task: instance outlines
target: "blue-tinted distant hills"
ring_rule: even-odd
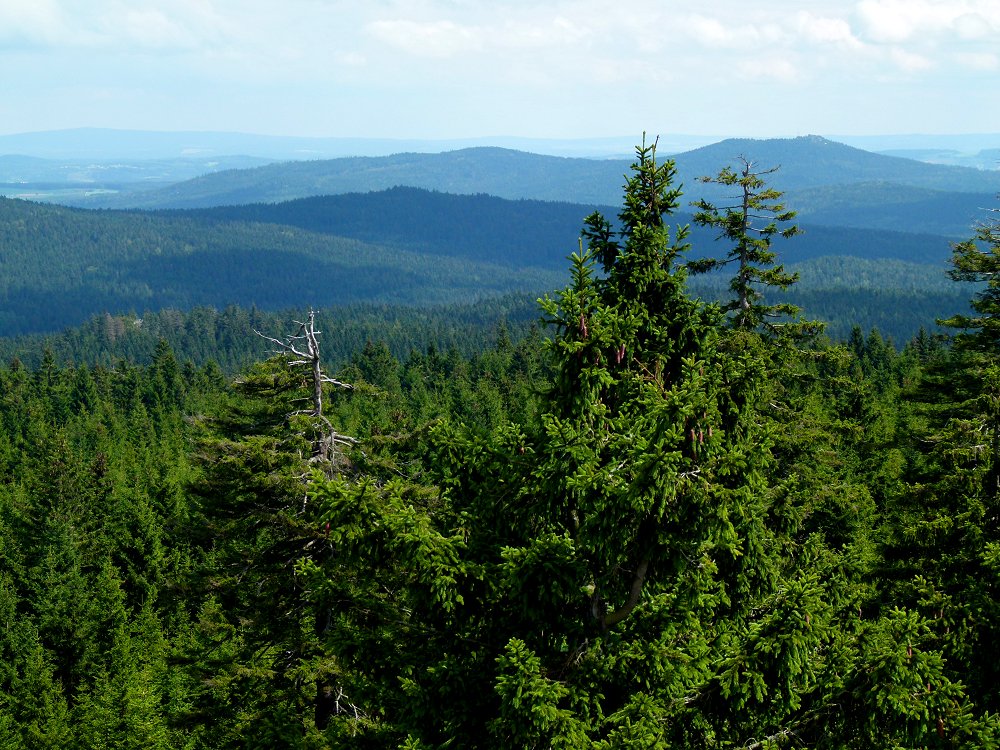
[[[131,208],[202,208],[211,206],[283,201],[318,195],[382,190],[401,185],[453,193],[485,193],[501,197],[616,205],[631,160],[599,160],[547,156],[499,148],[473,148],[436,154],[409,153],[386,156],[274,163],[251,169],[227,170],[141,193],[97,196],[86,204],[96,207]],[[872,153],[814,136],[791,139],[731,139],[675,155],[679,178],[690,200],[707,194],[708,188],[697,181],[699,177],[717,173],[722,166],[733,164],[742,155],[765,169],[780,165],[771,182],[784,191],[873,183],[946,192],[993,194],[1000,192],[1000,172],[926,163]]]
[[[320,195],[375,191],[398,186],[407,186],[460,194],[487,194],[510,199],[527,198],[541,200],[608,204],[618,201],[630,161],[554,157],[507,149],[488,147],[436,153],[405,153],[381,157],[355,157],[325,160],[283,162],[245,170],[232,170],[219,174],[207,174],[185,182],[143,193],[103,197],[85,204],[92,207],[157,209],[166,208],[202,208],[223,205],[284,201]]]
[[[837,227],[848,227],[935,234],[956,239],[969,237],[971,227],[986,216],[985,209],[997,205],[997,196],[991,193],[948,192],[881,182],[869,182],[853,184],[815,187],[788,191],[785,198],[789,206],[797,209],[799,222]]]
[[[92,211],[0,198],[0,335],[53,331],[81,323],[93,314],[237,304],[268,309],[358,303],[426,305],[457,302],[516,292],[541,293],[562,285],[564,271],[437,253],[418,252],[275,224],[232,221],[217,222],[186,216],[164,217],[132,212]]]
[[[74,128],[70,129],[0,135],[0,155],[25,155],[57,160],[124,161],[202,157],[214,158],[242,154],[268,161],[335,158],[349,156],[382,156],[407,152],[434,153],[475,147],[492,146],[555,156],[595,158],[629,158],[637,141],[641,139],[641,132],[611,137],[567,138],[537,138],[502,136],[438,139],[356,137],[308,137],[267,135],[239,132],[195,131],[144,131],[103,128]],[[925,161],[991,169],[999,166],[990,154],[1000,149],[1000,133],[982,134],[894,134],[871,136],[845,135],[826,135],[830,140],[869,151]],[[658,135],[661,154],[681,153],[722,141],[727,136],[722,134],[679,134],[651,123],[647,129],[651,137]]]
[[[408,152],[433,153],[476,147],[493,146],[547,155],[595,158],[629,157],[640,134],[631,136],[584,138],[538,138],[502,136],[438,139],[352,137],[302,137],[265,135],[235,132],[191,131],[142,131],[98,128],[76,128],[62,130],[0,135],[0,154],[17,154],[58,160],[77,159],[112,161],[201,157],[212,158],[244,154],[270,161],[279,160],[323,159],[353,156],[381,156]],[[679,134],[664,134],[660,140],[663,153],[681,152],[721,140],[723,136]]]
[[[785,191],[824,186],[877,182],[942,191],[981,192],[994,193],[1000,190],[1000,170],[987,171],[956,166],[928,163],[863,150],[817,136],[805,136],[791,139],[729,139],[675,156],[681,174],[685,180],[718,171],[719,165],[729,163],[738,156],[744,156],[764,168],[780,166],[780,171],[772,180]]]
[[[566,257],[577,249],[577,240],[585,217],[597,209],[614,221],[617,207],[531,200],[507,200],[488,195],[459,195],[398,186],[384,191],[310,197],[286,202],[158,212],[160,216],[193,220],[215,226],[231,222],[264,224],[293,227],[313,233],[343,237],[403,250],[521,267],[532,266],[561,270],[567,267]],[[828,256],[848,256],[867,259],[892,259],[942,268],[949,252],[949,238],[929,232],[879,230],[832,226],[806,221],[801,224],[803,233],[789,240],[776,239],[775,246],[787,262],[798,262]],[[689,232],[693,258],[725,252],[725,245],[716,241],[716,231],[692,225]],[[692,217],[686,210],[671,216],[671,224],[690,225]]]
[[[235,303],[269,309],[340,302],[425,304],[472,300],[483,295],[544,292],[561,286],[585,216],[597,207],[613,219],[630,160],[569,158],[494,147],[443,152],[282,162],[223,170],[167,185],[129,178],[129,163],[107,167],[82,161],[71,164],[109,170],[125,185],[119,192],[61,198],[93,207],[143,209],[94,211],[0,199],[0,333],[56,330],[95,313]],[[674,223],[690,222],[690,201],[705,195],[724,202],[697,179],[745,156],[764,169],[781,165],[768,179],[798,212],[803,235],[775,244],[781,260],[799,270],[798,300],[843,330],[853,322],[883,326],[898,338],[953,312],[971,292],[946,281],[943,272],[952,241],[967,236],[1000,191],[1000,172],[930,164],[868,152],[818,137],[764,140],[732,139],[676,154],[679,178],[687,191]],[[68,162],[0,157],[0,167],[51,177],[54,194]],[[724,255],[729,250],[710,230],[692,229],[693,256]],[[691,282],[705,296],[725,294],[725,279],[703,277]],[[99,184],[86,172],[77,191]]]

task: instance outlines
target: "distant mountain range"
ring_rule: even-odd
[[[144,192],[94,196],[77,204],[105,208],[193,208],[291,200],[310,196],[375,191],[403,185],[459,194],[484,193],[510,199],[528,199],[609,205],[616,205],[631,161],[559,158],[497,148],[475,148],[436,154],[399,154],[391,156],[274,163],[250,169],[226,170]],[[734,138],[674,156],[678,175],[689,199],[725,197],[699,182],[701,176],[714,174],[743,155],[764,169],[781,166],[770,182],[801,200],[792,207],[819,214],[842,209],[863,215],[866,207],[889,205],[925,204],[944,193],[966,193],[965,198],[948,198],[941,204],[963,212],[953,220],[967,226],[974,220],[968,208],[988,205],[1000,188],[1000,172],[923,163],[903,158],[879,155],[813,136],[793,139],[756,141]],[[926,223],[920,231],[938,231]],[[954,234],[954,224],[944,234]],[[915,191],[937,191],[934,195]]]
[[[50,331],[81,323],[93,314],[237,304],[271,309],[369,302],[418,305],[465,302],[484,296],[523,292],[537,295],[564,285],[568,255],[575,250],[583,218],[599,206],[526,200],[513,201],[486,195],[454,195],[413,188],[394,188],[380,192],[315,197],[280,203],[151,212],[91,211],[0,198],[0,335]],[[845,334],[850,322],[866,322],[901,338],[960,308],[963,293],[942,274],[950,240],[936,235],[804,224],[804,234],[775,244],[781,258],[802,276],[795,294]],[[728,250],[710,230],[694,227],[691,256],[724,255]],[[709,299],[727,295],[725,276],[692,278],[693,289]],[[678,213],[672,220],[685,225],[691,215]],[[604,214],[613,219],[617,209],[603,207]]]
[[[291,201],[156,212],[159,217],[193,220],[217,227],[230,223],[256,223],[291,227],[317,234],[344,237],[410,252],[418,252],[507,265],[565,270],[567,256],[574,251],[584,218],[597,209],[614,222],[618,211],[617,207],[521,199],[513,201],[485,194],[458,195],[407,187],[397,187],[382,191],[310,197]],[[775,247],[787,262],[800,262],[826,256],[846,256],[869,259],[891,259],[933,266],[933,273],[938,274],[948,254],[949,238],[929,232],[913,232],[829,226],[804,221],[803,233],[790,240],[775,239]],[[716,231],[695,226],[690,227],[691,258],[725,252],[725,247],[716,242]],[[671,217],[671,223],[685,225],[693,222],[689,211],[681,211]]]
[[[0,336],[57,330],[79,324],[95,313],[189,308],[199,305],[223,307],[231,303],[274,310],[304,305],[326,306],[363,302],[420,305],[449,303],[514,292],[541,293],[563,285],[564,271],[453,254],[420,252],[360,242],[349,238],[301,230],[288,225],[206,220],[183,216],[163,217],[127,212],[88,211],[0,198]]]
[[[228,168],[170,184],[158,183],[152,169],[138,180],[127,164],[104,168],[124,187],[119,191],[62,197],[68,202],[114,210],[93,211],[0,199],[0,334],[52,330],[79,323],[93,313],[235,303],[269,309],[354,302],[405,304],[448,303],[513,292],[539,293],[562,286],[568,254],[575,250],[583,218],[597,207],[614,219],[630,161],[557,157],[491,147],[444,152],[270,163],[252,167],[237,160]],[[764,169],[781,165],[768,182],[786,193],[789,207],[799,211],[804,235],[775,244],[782,260],[800,272],[797,298],[843,329],[852,321],[881,326],[898,338],[955,311],[970,292],[946,281],[942,273],[951,242],[966,235],[1000,191],[1000,173],[875,154],[819,137],[774,140],[730,139],[675,155],[679,180],[687,192],[675,223],[690,223],[688,201],[702,196],[725,204],[727,195],[697,180],[744,156]],[[694,228],[691,237],[694,257],[727,253],[711,231]],[[691,282],[706,297],[725,295],[725,279],[702,277]],[[0,163],[41,174],[53,164],[20,158]]]
[[[429,140],[423,139],[348,137],[292,137],[233,132],[197,131],[143,131],[101,128],[77,128],[60,130],[0,135],[0,155],[22,155],[58,160],[81,160],[109,162],[203,158],[208,159],[245,155],[269,161],[334,158],[348,156],[382,156],[406,152],[435,153],[474,147],[493,146],[547,155],[592,158],[629,158],[641,133],[612,137],[582,138],[535,138],[499,136]],[[988,134],[895,134],[872,136],[825,134],[830,140],[874,152],[886,153],[926,161],[991,169],[1000,168],[990,151],[1000,149],[1000,133]],[[661,154],[679,153],[725,140],[726,134],[679,134],[652,126],[647,129],[651,135],[658,134]]]
[[[476,138],[428,139],[346,137],[290,137],[228,132],[194,131],[166,132],[87,128],[0,135],[0,154],[25,155],[57,160],[70,159],[109,161],[186,158],[218,158],[241,154],[269,160],[327,159],[348,156],[380,156],[407,152],[434,153],[475,147],[494,146],[551,155],[593,158],[629,157],[637,138],[642,136],[564,139],[493,136]],[[674,134],[661,137],[661,145],[665,152],[680,152],[721,140],[723,136]]]

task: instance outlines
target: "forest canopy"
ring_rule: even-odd
[[[130,318],[98,318],[73,353],[93,346],[95,358],[44,350],[36,362],[12,358],[0,371],[0,741],[4,748],[583,748],[986,748],[1000,745],[999,611],[1000,365],[995,345],[998,227],[989,221],[954,249],[951,273],[958,287],[967,281],[971,312],[943,321],[957,331],[953,341],[921,331],[899,351],[878,332],[855,328],[841,345],[816,333],[809,308],[770,307],[771,287],[796,285],[763,246],[746,244],[757,221],[742,208],[703,207],[706,222],[726,229],[719,257],[736,259],[732,296],[711,303],[690,292],[690,235],[673,221],[682,201],[673,163],[640,145],[616,220],[592,213],[563,288],[540,299],[545,332],[512,315],[483,338],[414,345],[354,332],[335,358],[338,319],[306,313],[293,322],[230,308],[261,355],[250,365],[234,356],[225,373],[210,352],[175,351],[163,333],[142,365],[100,347],[130,339]],[[223,341],[236,327],[178,315],[155,324]]]

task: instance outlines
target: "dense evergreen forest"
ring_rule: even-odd
[[[100,317],[34,351],[11,348],[0,374],[0,744],[4,748],[657,748],[987,748],[1000,746],[999,614],[1000,378],[1000,222],[984,224],[954,250],[950,274],[973,308],[948,320],[951,339],[920,332],[899,352],[877,331],[854,330],[837,345],[791,299],[762,294],[797,283],[775,256],[770,240],[796,232],[791,213],[752,165],[714,177],[743,193],[742,208],[703,202],[694,220],[721,235],[714,252],[690,263],[687,232],[670,224],[680,205],[673,164],[640,147],[617,221],[590,214],[565,287],[541,300],[544,331],[523,314],[524,298],[509,297],[441,323],[453,306],[393,324],[390,308],[357,307],[351,329],[330,312],[284,320],[250,308]],[[721,302],[705,303],[688,285],[704,270],[726,278]]]
[[[426,316],[419,308],[435,308],[444,319],[483,298],[526,294],[525,312],[533,312],[533,299],[566,282],[566,257],[575,247],[581,220],[596,208],[611,216],[600,200],[615,204],[626,161],[547,157],[504,149],[476,148],[442,154],[405,154],[373,159],[339,159],[269,165],[266,169],[234,169],[169,186],[176,199],[137,204],[153,207],[201,206],[184,210],[131,210],[95,211],[0,198],[0,337],[46,334],[54,338],[68,327],[90,326],[95,315],[147,320],[177,311],[203,319],[202,307],[223,311],[229,304],[270,313],[309,306],[348,320],[359,305],[395,306],[389,317]],[[964,309],[967,297],[948,287],[944,273],[950,243],[961,239],[1000,186],[1000,172],[928,164],[876,154],[815,137],[791,139],[729,140],[677,155],[677,182],[686,192],[671,221],[691,225],[692,260],[713,255],[717,231],[693,223],[693,202],[725,198],[726,186],[699,178],[742,153],[782,169],[775,178],[798,213],[801,232],[785,244],[775,237],[775,247],[801,280],[784,295],[827,323],[830,337],[844,340],[855,323],[867,331],[874,327],[900,345],[938,319]],[[705,276],[691,279],[691,291],[706,300],[720,301],[728,280]],[[11,157],[12,180],[24,159]],[[150,353],[159,337],[152,335],[143,347]],[[127,167],[103,164],[109,174]]]
[[[85,211],[0,198],[0,337],[46,334],[55,353],[71,348],[74,361],[92,363],[129,345],[150,355],[161,334],[178,347],[178,313],[186,319],[182,326],[203,338],[189,349],[197,363],[209,357],[232,361],[231,343],[246,338],[245,318],[307,304],[326,310],[351,329],[372,323],[371,308],[383,308],[385,324],[436,316],[438,328],[468,316],[468,309],[508,305],[488,299],[518,294],[523,301],[516,317],[535,317],[537,296],[566,282],[566,256],[575,243],[581,221],[595,206],[442,194],[408,187],[376,193],[318,197],[274,205],[261,204],[159,214]],[[828,334],[844,340],[855,323],[867,331],[874,327],[901,344],[937,319],[964,309],[965,301],[944,276],[948,238],[933,235],[807,225],[799,237],[775,244],[801,281],[784,294],[828,323]],[[717,233],[709,227],[692,226],[690,258],[703,258],[715,250]],[[691,291],[708,300],[718,300],[729,282],[719,275],[693,278]],[[90,336],[96,326],[110,335],[96,338],[87,351],[55,341]],[[37,338],[14,345],[35,362],[45,346]],[[207,329],[231,328],[214,354]],[[678,210],[673,220],[691,224],[692,213]],[[0,341],[0,353],[13,353],[12,345]],[[242,306],[244,313],[225,312],[232,305]],[[58,334],[71,326],[83,328],[78,332]],[[388,328],[376,337],[396,335]],[[137,319],[149,323],[137,330]]]

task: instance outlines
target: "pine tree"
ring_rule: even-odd
[[[891,499],[884,529],[885,595],[921,614],[946,659],[944,673],[967,684],[974,717],[1000,709],[1000,671],[996,647],[1000,634],[998,543],[1000,536],[1000,488],[998,484],[1000,428],[1000,356],[996,347],[1000,321],[1000,282],[995,276],[1000,267],[1000,222],[980,224],[971,240],[954,245],[949,276],[958,282],[983,282],[972,298],[973,315],[956,315],[939,323],[958,329],[949,350],[924,343],[917,353],[924,361],[920,377],[906,395],[912,407],[901,448],[906,459],[905,483]]]
[[[723,317],[717,307],[703,305],[686,294],[685,229],[670,229],[664,219],[678,204],[671,162],[657,164],[654,145],[641,147],[626,187],[619,234],[599,213],[586,220],[587,249],[573,256],[571,285],[541,306],[556,333],[548,346],[554,374],[536,423],[500,425],[490,433],[442,422],[430,430],[426,461],[437,490],[398,478],[356,486],[339,479],[315,487],[331,528],[332,568],[308,562],[300,568],[315,598],[337,603],[327,642],[339,670],[338,681],[367,721],[349,724],[355,731],[375,731],[419,747],[439,745],[589,747],[698,747],[814,727],[823,709],[802,699],[832,675],[822,656],[836,639],[836,613],[827,584],[816,572],[795,569],[783,551],[789,542],[775,526],[767,480],[771,439],[755,414],[762,372],[757,356],[736,357],[719,349]],[[375,667],[357,657],[376,651]]]
[[[783,318],[797,318],[800,309],[788,303],[765,304],[765,290],[772,288],[785,290],[798,280],[798,274],[785,272],[783,265],[774,265],[776,254],[770,247],[774,237],[790,238],[801,231],[791,222],[797,213],[787,209],[782,201],[782,192],[768,186],[765,178],[777,171],[777,167],[759,171],[755,162],[741,156],[737,159],[742,166],[736,171],[726,165],[716,176],[700,178],[702,182],[735,189],[734,203],[720,207],[702,198],[693,204],[698,209],[693,218],[697,224],[719,229],[719,238],[734,244],[727,256],[721,259],[702,259],[689,262],[688,267],[695,273],[708,272],[734,263],[738,267],[730,283],[733,299],[723,305],[724,310],[732,314],[733,326],[751,330],[762,326],[771,332],[786,327],[774,321]]]
[[[959,349],[995,354],[1000,344],[1000,209],[990,209],[993,219],[984,221],[977,226],[973,237],[954,246],[948,276],[957,282],[974,282],[985,283],[985,287],[975,293],[971,305],[975,315],[960,314],[939,322],[952,328],[963,329],[954,339]]]
[[[293,335],[282,339],[265,336],[281,353],[239,377],[234,392],[215,418],[205,421],[200,460],[206,472],[193,489],[201,500],[200,513],[191,519],[190,531],[206,559],[192,584],[206,593],[206,607],[216,597],[223,599],[222,615],[233,628],[228,647],[236,652],[239,666],[206,664],[206,678],[229,684],[227,693],[247,700],[239,712],[238,728],[252,745],[292,747],[323,730],[329,721],[335,696],[331,691],[316,640],[327,627],[323,611],[305,596],[295,572],[297,564],[330,556],[311,486],[320,476],[330,480],[351,469],[344,449],[355,442],[337,429],[324,410],[331,388],[345,388],[345,384],[324,374],[312,313]],[[200,697],[209,704],[215,695]]]

